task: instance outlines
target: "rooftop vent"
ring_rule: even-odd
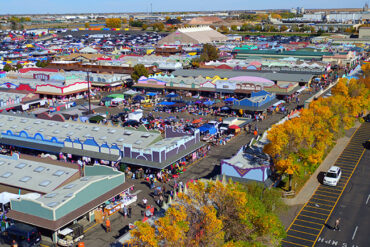
[[[65,172],[61,170],[58,170],[52,174],[55,176],[58,176],[59,177],[65,173]]]
[[[28,176],[25,176],[20,179],[18,180],[21,182],[25,182],[29,181],[32,177]]]

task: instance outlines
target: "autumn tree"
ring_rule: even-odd
[[[84,24],[85,28],[90,28],[90,22],[89,24],[88,22]]]
[[[264,147],[264,151],[270,155],[278,172],[291,175],[294,174],[300,176],[313,173],[338,138],[344,134],[344,130],[352,127],[359,114],[370,109],[370,86],[365,82],[369,80],[370,70],[370,66],[367,67],[363,66],[363,72],[365,77],[358,79],[350,79],[340,78],[335,86],[331,90],[333,96],[326,98],[320,98],[310,103],[308,109],[303,109],[298,118],[294,118],[278,125],[274,125],[268,132],[267,138],[271,141]]]
[[[195,183],[189,183],[187,193],[179,193],[176,200],[167,211],[165,216],[157,220],[153,226],[143,226],[143,223],[137,223],[137,229],[133,230],[132,232],[134,246],[141,246],[134,243],[161,243],[161,246],[210,246],[214,247],[223,246],[277,246],[285,234],[284,228],[276,214],[282,204],[279,194],[270,190],[266,190],[263,186],[255,184],[245,185],[230,183],[226,184],[211,181],[203,182],[199,181]],[[150,227],[157,230],[154,234],[145,238],[143,234],[149,234],[154,231],[147,228]]]
[[[144,65],[142,64],[136,64],[133,68],[133,74],[132,72],[131,76],[134,81],[138,81],[138,79],[142,76],[148,77],[146,76],[148,76],[148,72]]]
[[[109,28],[120,28],[122,23],[121,19],[119,18],[107,18],[106,20],[105,18],[106,26]]]

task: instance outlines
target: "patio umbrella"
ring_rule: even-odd
[[[196,119],[192,121],[192,124],[197,124],[202,122],[202,120],[200,119]]]
[[[236,125],[233,125],[229,126],[229,129],[235,130],[236,129],[240,129],[240,127]]]
[[[160,102],[159,105],[168,106],[174,105],[176,103],[174,102],[162,101],[164,102]]]
[[[228,98],[223,101],[228,102],[232,102],[237,99],[234,98]]]
[[[135,101],[140,101],[146,99],[144,97],[140,95],[136,95],[133,99]]]
[[[173,93],[169,93],[169,94],[165,96],[171,98],[176,97],[180,96],[179,95],[175,93],[171,92]]]
[[[156,96],[158,94],[154,92],[149,92],[145,95],[152,96]]]
[[[208,100],[210,101],[206,101],[202,103],[205,105],[210,106],[214,104],[214,101]]]

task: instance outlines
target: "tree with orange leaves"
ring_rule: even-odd
[[[245,185],[229,183],[227,184],[212,181],[202,182],[188,183],[188,189],[186,193],[179,193],[175,202],[167,211],[165,216],[155,221],[153,227],[146,223],[137,223],[137,229],[133,230],[133,238],[131,242],[134,246],[143,246],[138,244],[145,242],[156,244],[160,246],[188,246],[192,247],[201,246],[219,247],[248,246],[258,246],[262,245],[271,246],[277,246],[285,234],[284,228],[276,214],[281,200],[280,195],[274,194],[273,190],[267,191],[260,185]],[[144,238],[143,234],[154,232],[151,237]],[[271,207],[271,203],[275,203],[276,207]],[[265,195],[261,199],[261,192]],[[146,228],[141,225],[146,224]],[[151,228],[154,230],[147,230]]]

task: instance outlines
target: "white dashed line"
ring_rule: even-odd
[[[358,227],[357,225],[356,227],[352,237],[352,240],[354,240]]]
[[[366,206],[368,203],[370,198],[370,194],[369,194],[367,199],[366,202]]]

